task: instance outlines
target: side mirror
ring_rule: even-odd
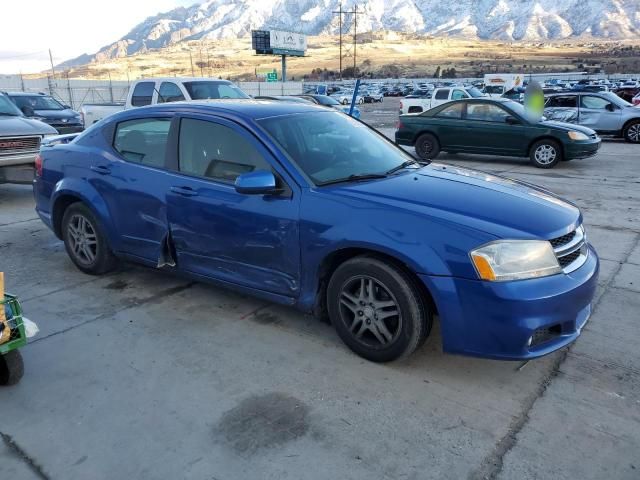
[[[522,123],[516,117],[512,116],[506,116],[505,118],[505,122],[510,125],[516,125]]]
[[[35,112],[33,108],[31,106],[27,105],[26,105],[22,107],[21,110],[24,115],[28,117],[32,117],[35,116]]]
[[[608,111],[612,112],[615,111],[616,107],[611,103],[610,103],[605,107]]]
[[[68,105],[64,104],[66,105],[63,105],[63,108],[66,109],[72,109],[72,107]]]
[[[276,184],[276,179],[272,172],[264,170],[258,170],[252,172],[246,173],[238,176],[235,181],[235,189],[238,193],[245,194],[264,194],[271,194],[278,193],[281,191]]]

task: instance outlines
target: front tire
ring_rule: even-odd
[[[360,256],[347,261],[338,267],[332,276],[327,289],[327,303],[329,316],[337,332],[345,344],[355,353],[368,360],[375,362],[387,362],[409,356],[428,336],[432,323],[432,314],[413,281],[405,272],[394,265],[374,257]]]
[[[433,159],[437,157],[440,151],[440,146],[437,138],[433,135],[429,133],[424,133],[417,138],[415,145],[415,149],[416,153],[420,158],[424,160],[428,160]]]
[[[78,269],[87,274],[96,275],[107,273],[115,268],[117,260],[110,249],[106,236],[100,223],[89,207],[79,202],[71,205],[66,209],[62,221],[62,235],[67,253]]]
[[[556,141],[549,139],[543,139],[534,143],[531,148],[529,157],[532,164],[536,167],[546,169],[553,168],[563,157],[561,147]]]
[[[632,143],[640,143],[640,121],[634,121],[626,125],[623,131],[623,136],[626,141]]]

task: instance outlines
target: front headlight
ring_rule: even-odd
[[[500,281],[517,280],[541,277],[557,274],[562,271],[550,242],[537,240],[499,240],[485,245],[470,252],[471,259],[480,278],[489,281]]]
[[[568,135],[571,140],[578,141],[588,140],[589,138],[587,135],[581,132],[575,131],[570,131],[569,130]]]

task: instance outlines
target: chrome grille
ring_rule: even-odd
[[[31,137],[4,137],[0,138],[0,155],[9,155],[19,153],[25,153],[38,152],[40,146],[41,138],[40,136],[33,136]]]
[[[562,236],[550,240],[557,258],[560,266],[565,273],[570,273],[583,265],[587,258],[588,250],[584,228],[581,224],[576,230]]]

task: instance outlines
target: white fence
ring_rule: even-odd
[[[51,95],[62,103],[68,105],[77,110],[83,105],[89,103],[116,103],[125,102],[130,85],[127,81],[93,80],[81,80],[61,78],[24,79],[18,75],[0,76],[0,91],[12,91],[43,92]],[[303,82],[241,82],[237,85],[249,95],[291,95],[303,93]]]

